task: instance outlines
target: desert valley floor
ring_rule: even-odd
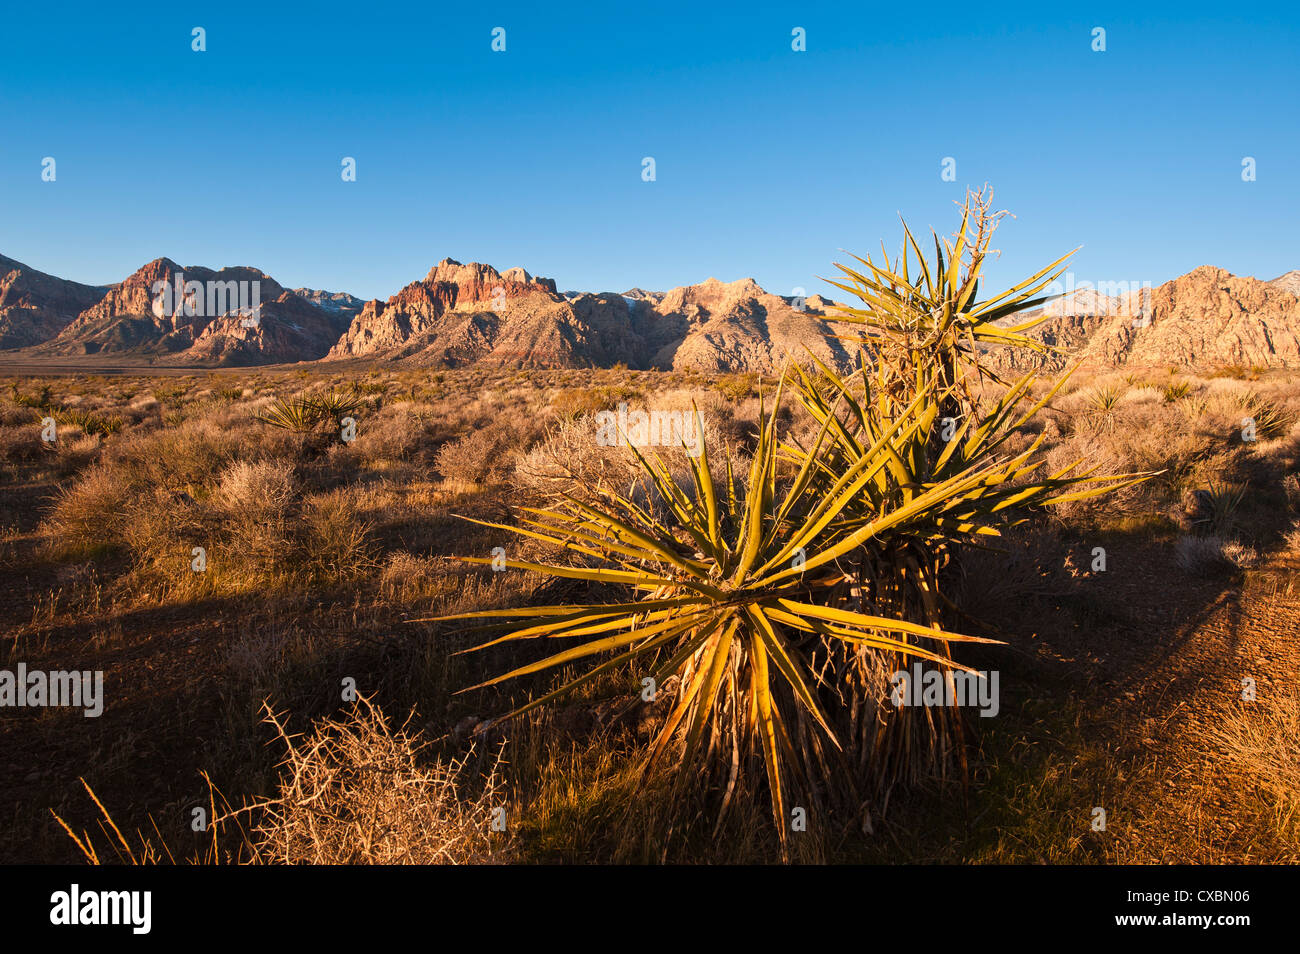
[[[625,671],[560,706],[475,734],[482,723],[551,684],[549,675],[462,693],[513,661],[506,649],[457,656],[473,639],[435,616],[582,597],[584,583],[551,584],[458,561],[519,541],[466,519],[511,521],[510,505],[542,503],[591,473],[635,479],[627,448],[592,444],[593,415],[620,405],[700,409],[708,437],[742,455],[753,450],[761,397],[770,402],[772,376],[625,370],[394,369],[382,366],[95,370],[71,360],[41,373],[19,363],[0,368],[0,623],[8,667],[102,670],[109,705],[100,719],[61,709],[0,711],[0,856],[15,862],[75,862],[84,856],[55,815],[110,862],[124,854],[103,819],[110,815],[138,857],[235,859],[250,841],[298,860],[436,859],[550,861],[759,861],[776,859],[765,807],[743,798],[718,833],[707,811],[680,813],[665,840],[661,804],[638,789],[632,758],[657,726],[654,707],[605,702]],[[1002,672],[999,717],[971,719],[970,780],[932,779],[873,805],[865,831],[814,823],[793,849],[802,860],[994,862],[1300,862],[1300,481],[1300,381],[1290,372],[1238,369],[1198,374],[1168,367],[1083,373],[1051,400],[1038,427],[1051,462],[1082,458],[1117,472],[1161,472],[1115,497],[1063,506],[962,559],[953,582],[967,629],[1005,641],[971,650],[965,661]],[[236,807],[311,783],[344,805],[369,783],[359,760],[382,765],[394,793],[384,808],[400,835],[371,844],[306,837],[293,812],[243,815],[214,841],[190,828],[194,806]],[[341,393],[351,399],[354,439],[271,426],[264,418],[277,401]],[[320,719],[336,720],[334,748],[307,748]],[[509,832],[490,836],[489,813],[505,805]],[[339,701],[349,679],[373,709]],[[1239,434],[1243,414],[1262,422],[1252,441]],[[296,736],[297,762],[268,714]],[[58,422],[57,442],[41,440],[45,418]],[[193,547],[204,547],[205,572],[191,569]]]

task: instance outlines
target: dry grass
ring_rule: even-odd
[[[1208,738],[1223,750],[1232,769],[1250,782],[1250,787],[1263,803],[1263,815],[1271,821],[1274,833],[1281,843],[1294,845],[1300,836],[1300,697],[1293,692],[1286,692],[1278,696],[1240,703],[1227,718],[1217,721],[1209,731]]]

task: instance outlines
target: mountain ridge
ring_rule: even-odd
[[[411,367],[460,367],[473,364],[523,368],[629,367],[642,369],[775,372],[787,359],[806,361],[809,354],[833,366],[847,367],[853,359],[838,336],[854,330],[833,320],[837,304],[815,294],[800,299],[769,294],[751,276],[726,282],[713,278],[659,292],[634,287],[624,292],[558,291],[554,280],[535,276],[519,266],[499,271],[491,265],[445,258],[384,301],[304,287],[289,289],[255,266],[183,267],[165,256],[150,261],[119,283],[92,286],[61,279],[0,255],[0,347],[39,360],[89,356],[141,358],[156,364],[202,367],[364,359]],[[1032,334],[1087,364],[1300,367],[1300,269],[1265,282],[1206,264],[1154,288],[1110,296],[1088,286],[1054,298],[1035,311],[1048,319]],[[257,320],[237,293],[256,284]],[[1025,355],[999,355],[999,362],[1013,367],[1031,360]],[[176,308],[160,306],[160,298],[175,298]]]

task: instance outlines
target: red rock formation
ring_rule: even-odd
[[[82,311],[109,292],[109,287],[90,286],[57,278],[0,255],[0,349],[24,347],[38,344],[57,335]]]

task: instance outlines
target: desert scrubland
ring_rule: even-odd
[[[762,785],[740,784],[716,832],[716,794],[641,783],[638,766],[668,709],[641,700],[638,663],[612,668],[568,698],[501,724],[490,720],[557,685],[572,667],[460,692],[543,654],[522,642],[461,654],[481,640],[459,621],[428,622],[429,617],[602,598],[599,584],[491,567],[494,548],[514,562],[557,558],[554,547],[488,526],[601,485],[631,490],[640,470],[628,446],[597,441],[600,411],[697,411],[716,466],[726,447],[738,474],[750,465],[775,376],[625,370],[395,370],[378,367],[15,375],[0,378],[0,601],[8,666],[104,671],[105,708],[97,719],[70,709],[6,709],[0,721],[8,782],[0,851],[10,861],[77,861],[83,854],[55,814],[103,861],[128,855],[105,818],[110,815],[137,860],[440,861],[766,861],[782,853]],[[1197,373],[1174,368],[1078,372],[1003,449],[1012,455],[1040,436],[1049,469],[1079,460],[1106,473],[1156,473],[1115,493],[1052,507],[947,567],[957,630],[1006,642],[956,648],[957,659],[1001,674],[997,717],[967,719],[967,780],[954,769],[884,790],[853,825],[815,814],[786,848],[798,860],[1032,862],[1295,861],[1300,739],[1294,688],[1300,661],[1300,385],[1290,373],[1239,368]],[[810,441],[817,423],[790,401],[778,417],[792,439]],[[689,480],[691,457],[683,447],[656,446],[672,472]],[[216,818],[251,805],[206,833],[191,830],[196,805]],[[1092,827],[1096,807],[1106,810],[1105,831]]]

